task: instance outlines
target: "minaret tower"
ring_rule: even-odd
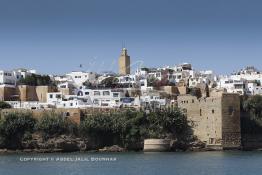
[[[127,49],[126,48],[122,48],[122,50],[121,54],[119,58],[119,74],[121,75],[125,75],[130,74],[130,56],[128,56],[127,51]]]

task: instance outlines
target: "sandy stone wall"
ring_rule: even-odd
[[[20,85],[18,86],[17,87],[17,94],[19,95],[20,99],[20,101],[38,101],[37,95],[35,89],[35,87],[34,86]]]
[[[16,94],[16,89],[12,87],[0,87],[0,101],[9,101],[13,99],[14,98],[16,98],[12,95]]]
[[[39,102],[47,102],[47,93],[53,92],[57,92],[56,88],[49,86],[36,86],[35,89],[37,98]]]
[[[80,124],[81,119],[83,112],[79,109],[54,109],[36,110],[18,109],[5,109],[0,111],[1,117],[3,117],[9,113],[30,113],[32,114],[34,118],[39,119],[45,115],[43,114],[50,114],[55,113],[60,114],[64,117],[67,118],[72,121],[78,124]]]
[[[58,91],[62,93],[62,95],[73,95],[73,90],[70,88],[58,88]]]
[[[223,94],[222,96],[218,97],[197,98],[197,97],[189,95],[178,96],[178,107],[185,109],[185,113],[186,113],[189,121],[192,121],[193,130],[195,135],[202,141],[206,143],[210,147],[214,146],[215,147],[219,146],[225,148],[232,148],[240,146],[240,102],[238,94]]]
[[[223,114],[222,123],[222,127],[223,147],[225,148],[229,148],[234,147],[238,145],[239,147],[241,144],[241,137],[240,118],[240,97],[234,94],[223,94],[222,103],[222,116]]]
[[[177,86],[178,91],[180,95],[184,95],[188,93],[188,88],[185,86]]]
[[[21,98],[18,100],[25,101],[33,101],[46,102],[47,100],[47,93],[51,92],[55,92],[57,91],[54,87],[48,86],[32,86],[24,85],[21,85],[17,86],[17,89],[16,94]]]

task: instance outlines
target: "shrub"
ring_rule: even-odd
[[[51,80],[49,76],[47,75],[41,75],[33,74],[29,76],[25,76],[27,77],[21,79],[19,82],[19,84],[26,85],[37,86],[52,85],[54,84]]]
[[[189,127],[187,119],[185,115],[177,108],[169,108],[171,109],[158,110],[154,112],[150,112],[147,117],[149,125],[148,130],[148,137],[157,138],[166,138],[170,133],[174,136],[178,137],[184,133]]]
[[[44,113],[42,117],[38,122],[36,126],[36,130],[43,134],[44,138],[47,139],[51,137],[57,136],[62,134],[77,135],[78,133],[78,129],[77,124],[76,124],[64,117],[63,116],[62,114],[52,113]]]
[[[3,134],[1,134],[3,131],[3,121],[0,116],[0,148],[4,148],[5,146],[5,142],[4,144],[5,140],[4,142]]]
[[[4,119],[0,122],[0,136],[2,141],[2,145],[5,145],[7,149],[8,148],[13,149],[21,148],[21,143],[25,133],[28,132],[30,133],[34,131],[34,127],[36,122],[36,120],[32,118],[31,114],[23,113],[11,113],[7,115],[6,115]]]
[[[0,109],[6,109],[11,108],[11,105],[3,101],[0,101]]]
[[[131,147],[142,142],[146,138],[166,138],[170,135],[176,136],[176,138],[182,138],[182,135],[185,136],[186,131],[190,128],[187,120],[184,114],[178,109],[162,110],[146,113],[143,111],[132,111],[128,110],[121,112],[104,114],[102,113],[86,116],[85,120],[81,124],[80,128],[82,133],[84,137],[88,136],[93,138],[97,141],[103,145],[108,144],[119,144],[127,148]],[[117,141],[119,143],[114,143]]]
[[[247,112],[254,118],[258,118],[262,119],[262,96],[258,95],[254,95],[256,96],[252,96],[246,99],[243,103],[243,109]]]

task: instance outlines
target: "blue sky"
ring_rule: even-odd
[[[117,72],[117,62],[123,42],[124,41],[133,62],[143,61],[143,65],[150,67],[172,65],[183,62],[191,62],[196,69],[212,69],[218,73],[226,74],[239,69],[247,65],[253,65],[262,70],[262,10],[262,1],[258,0],[134,0],[26,0],[0,0],[0,69],[11,69],[20,67],[33,68],[42,73],[53,73],[60,74],[79,69],[79,65],[84,64],[82,69],[94,71],[111,70]]]

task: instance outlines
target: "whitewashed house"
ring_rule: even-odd
[[[92,107],[92,103],[90,99],[88,98],[79,97],[75,95],[62,95],[62,93],[60,92],[52,92],[47,94],[47,104],[48,104],[57,108],[81,108]]]
[[[1,85],[6,84],[11,85],[15,85],[17,81],[18,80],[16,76],[15,77],[13,71],[7,71],[1,70],[0,73],[0,83]]]
[[[221,77],[218,83],[218,87],[216,88],[220,89],[224,89],[226,92],[231,93],[240,93],[238,94],[243,95],[247,93],[247,84],[246,80],[234,80],[230,78],[226,77],[222,78]]]
[[[126,87],[130,87],[130,88],[139,86],[139,81],[137,76],[136,75],[128,74],[130,75],[126,75],[117,77],[118,81],[118,84],[120,84]]]
[[[68,74],[66,74],[68,81],[72,81],[73,84],[77,87],[78,87],[82,86],[84,82],[89,81],[90,83],[94,83],[96,80],[96,74],[93,72],[88,72],[78,71],[74,71]]]
[[[249,82],[251,83],[248,83],[248,93],[251,95],[262,95],[262,86],[257,84],[258,83],[253,82]]]
[[[12,85],[16,85],[17,83],[20,79],[25,78],[30,75],[35,74],[36,72],[35,70],[19,69],[14,69],[16,70],[9,71],[4,70],[0,70],[0,85],[3,84]]]
[[[262,82],[262,72],[261,72],[254,67],[253,66],[250,66],[246,67],[247,68],[241,70],[236,73],[233,74],[229,77],[232,78],[233,80],[237,80],[244,79],[250,81],[257,81]]]
[[[93,104],[93,106],[110,107],[118,107],[121,105],[120,100],[123,96],[124,98],[124,92],[120,90],[108,89],[80,89],[77,94],[78,97],[85,97],[85,98],[89,97],[91,100]]]

